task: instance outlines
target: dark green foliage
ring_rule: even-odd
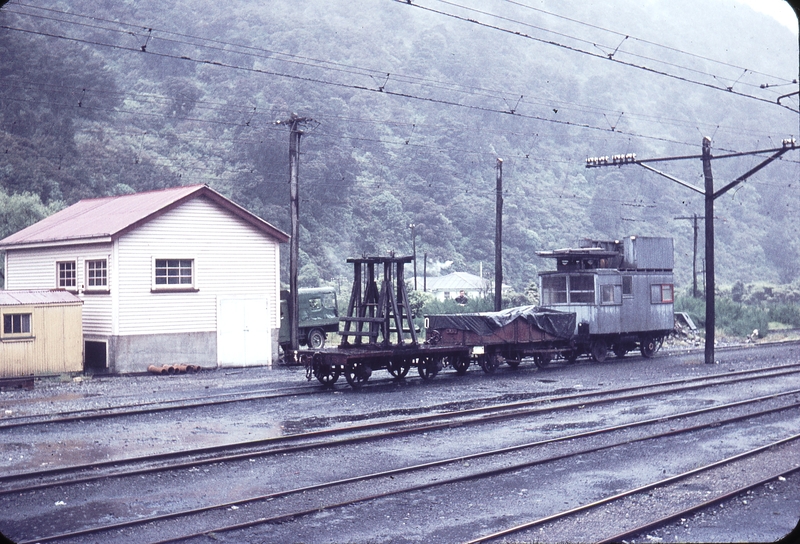
[[[488,298],[471,298],[465,305],[458,304],[453,299],[443,301],[437,300],[433,300],[425,304],[421,311],[425,315],[471,313],[493,311],[493,300]]]
[[[783,303],[768,307],[770,321],[779,323],[796,328],[800,328],[800,305]]]

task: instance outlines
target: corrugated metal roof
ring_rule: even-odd
[[[78,303],[82,303],[82,300],[72,293],[64,290],[14,290],[8,291],[4,290],[0,290],[0,306],[7,306],[30,305],[35,306],[51,304]]]
[[[274,237],[283,243],[289,239],[288,235],[266,222],[204,185],[193,185],[162,190],[110,197],[83,200],[63,210],[0,241],[0,249],[35,244],[41,244],[109,238],[114,239],[190,199],[203,196],[208,198],[223,208],[238,216],[265,233]]]
[[[449,291],[470,290],[477,290],[475,289],[485,290],[489,288],[490,282],[487,280],[472,274],[461,272],[456,272],[440,277],[431,277],[427,278],[427,289],[430,291],[436,291],[445,290]]]

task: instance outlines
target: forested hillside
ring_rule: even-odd
[[[703,213],[703,196],[639,166],[585,169],[585,157],[629,152],[643,158],[699,155],[703,136],[711,137],[714,155],[780,147],[782,139],[799,135],[798,96],[779,97],[798,91],[798,36],[768,17],[732,1],[550,1],[326,0],[140,1],[32,0],[8,3],[0,9],[0,209],[2,237],[78,199],[204,182],[285,231],[289,230],[288,155],[289,131],[275,122],[295,114],[308,118],[301,143],[301,286],[348,276],[345,258],[364,254],[411,253],[413,223],[418,254],[427,253],[430,271],[452,261],[451,269],[493,275],[496,159],[503,158],[505,280],[521,292],[545,263],[533,252],[565,246],[582,237],[612,239],[631,234],[675,237],[678,288],[691,285],[692,227],[684,217]],[[789,283],[799,277],[800,152],[792,150],[716,201],[717,276],[721,283],[764,281]],[[717,188],[736,179],[769,155],[714,160],[712,164]],[[703,187],[702,163],[695,159],[650,164],[673,177]]]

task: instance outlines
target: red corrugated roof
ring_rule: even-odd
[[[20,290],[8,291],[0,290],[0,306],[39,305],[73,303],[82,303],[81,299],[72,293],[64,290]]]
[[[114,239],[188,200],[201,196],[205,196],[223,208],[243,219],[265,233],[283,242],[289,239],[288,235],[266,222],[204,185],[193,185],[162,190],[110,197],[83,200],[63,210],[0,241],[0,248],[4,249],[19,246],[52,242],[76,241],[109,238]]]

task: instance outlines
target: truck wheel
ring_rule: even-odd
[[[319,349],[323,347],[325,343],[326,338],[326,334],[321,330],[316,328],[309,331],[307,338],[307,345],[312,349]]]

